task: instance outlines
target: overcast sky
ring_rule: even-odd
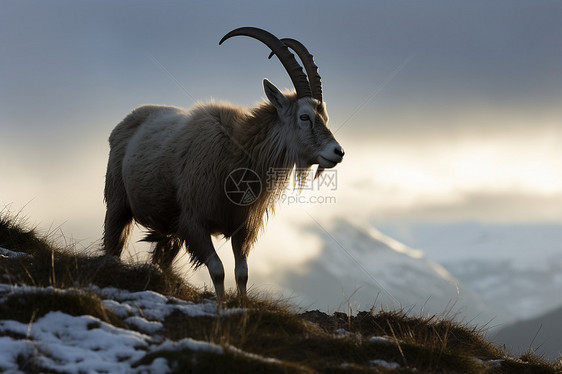
[[[107,139],[113,127],[134,107],[147,103],[187,106],[214,98],[248,106],[264,98],[261,81],[265,76],[282,88],[291,88],[290,80],[277,59],[267,60],[268,48],[251,38],[233,38],[219,47],[218,42],[225,33],[239,26],[259,26],[281,37],[299,38],[315,55],[323,81],[331,128],[346,151],[345,161],[337,167],[338,190],[321,192],[338,197],[335,203],[280,208],[280,216],[308,224],[337,216],[381,222],[401,220],[472,220],[502,222],[562,222],[562,3],[555,1],[287,1],[274,3],[259,1],[79,1],[1,1],[0,5],[0,209],[20,210],[42,229],[57,227],[86,245],[100,238],[105,207],[102,200],[105,168],[109,149]]]

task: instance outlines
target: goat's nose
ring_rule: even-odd
[[[340,157],[342,157],[342,159],[345,153],[342,147],[338,145],[334,149],[334,153]]]

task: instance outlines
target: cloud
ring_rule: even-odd
[[[100,237],[103,217],[103,179],[108,151],[107,138],[112,128],[133,108],[146,102],[190,106],[195,99],[206,100],[213,96],[248,106],[262,97],[261,79],[266,75],[282,87],[290,87],[290,80],[279,62],[267,60],[267,47],[249,40],[238,40],[219,48],[218,41],[224,32],[241,25],[258,24],[284,37],[296,37],[308,45],[317,59],[323,79],[332,130],[346,124],[335,134],[346,150],[346,158],[338,168],[338,190],[328,192],[338,198],[335,204],[297,206],[293,213],[317,218],[341,215],[365,218],[454,217],[522,219],[558,219],[562,141],[561,124],[562,49],[558,48],[562,25],[558,20],[559,2],[514,1],[506,3],[432,1],[421,4],[375,1],[347,3],[328,1],[321,8],[312,2],[297,2],[274,5],[251,1],[241,2],[162,4],[145,1],[115,2],[90,3],[58,2],[53,5],[2,2],[0,14],[0,87],[1,168],[0,204],[12,204],[16,211],[32,200],[24,212],[43,227],[62,224],[65,233],[94,241]],[[394,71],[411,57],[410,61],[391,79]],[[155,56],[173,78],[154,61]]]
[[[427,139],[387,139],[374,142],[355,142],[346,145],[346,159],[337,167],[338,187],[336,192],[337,202],[328,213],[323,214],[348,216],[363,219],[374,217],[381,220],[386,219],[436,218],[519,221],[562,220],[562,206],[559,198],[562,194],[562,135],[540,134],[506,134],[500,137],[487,136],[451,138],[447,141]]]
[[[435,222],[460,221],[472,220],[481,222],[514,223],[562,222],[562,194],[550,195],[543,195],[519,193],[503,193],[467,193],[456,201],[449,201],[445,203],[435,202],[421,202],[413,207],[403,208],[384,209],[373,212],[372,218],[375,222],[408,221]]]

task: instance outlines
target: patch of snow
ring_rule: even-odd
[[[369,362],[373,365],[380,366],[386,368],[392,369],[396,369],[400,367],[400,364],[399,364],[395,362],[389,362],[384,360],[378,359],[374,360],[372,360]]]
[[[489,365],[491,367],[501,367],[503,362],[506,361],[503,359],[492,359],[494,360],[489,360],[484,362]]]
[[[86,291],[78,289],[60,289],[0,284],[0,304],[10,295],[93,292],[103,298],[103,304],[123,319],[127,325],[135,328],[140,332],[119,328],[91,316],[71,316],[59,311],[53,311],[39,318],[31,324],[8,320],[0,320],[0,372],[21,373],[25,372],[25,368],[19,366],[22,361],[29,360],[40,368],[67,373],[163,373],[171,371],[168,361],[163,358],[157,358],[149,365],[142,365],[132,370],[131,366],[150,352],[165,350],[180,350],[203,351],[221,354],[225,352],[221,346],[191,339],[184,339],[174,342],[165,339],[161,336],[150,336],[163,328],[162,321],[173,312],[180,312],[190,316],[216,316],[243,312],[246,309],[218,310],[215,302],[208,300],[198,303],[189,302],[159,294],[151,291],[133,292],[111,288],[100,288],[92,286]],[[227,351],[257,360],[273,363],[278,361],[248,353],[229,346]]]
[[[220,311],[220,315],[223,316],[229,316],[234,314],[238,314],[246,312],[249,309],[245,308],[230,308],[228,309],[223,309]]]
[[[223,354],[224,350],[221,346],[211,343],[200,341],[195,340],[190,338],[185,338],[178,341],[166,341],[153,349],[151,349],[151,352],[166,351],[175,351],[188,350],[196,352],[207,352],[217,354]]]
[[[19,356],[27,357],[31,357],[35,356],[35,348],[31,341],[25,340],[17,340],[7,336],[0,336],[0,372],[23,373],[23,371],[19,371],[19,366],[17,362]]]
[[[148,321],[142,317],[136,316],[131,317],[127,317],[124,321],[127,325],[132,326],[136,328],[142,332],[148,334],[153,334],[157,332],[163,328],[163,323],[156,321]]]
[[[207,316],[213,316],[217,315],[217,306],[215,302],[210,300],[204,300],[200,303],[196,303],[162,295],[152,291],[145,291],[133,292],[110,287],[101,289],[93,285],[91,289],[103,298],[110,299],[107,303],[104,300],[104,304],[118,315],[123,316],[132,315],[139,316],[142,309],[142,315],[145,319],[155,321],[162,321],[174,311],[178,311],[190,317]],[[239,309],[238,312],[244,311]]]
[[[0,259],[1,257],[8,258],[32,258],[32,256],[31,255],[27,253],[10,250],[2,247],[0,247]]]
[[[228,347],[227,346],[227,351],[235,354],[243,356],[256,361],[259,361],[270,364],[279,364],[283,363],[280,360],[273,358],[264,357],[257,354],[246,352],[232,346]]]
[[[126,304],[122,304],[114,300],[108,299],[102,301],[103,305],[107,308],[113,311],[118,317],[122,318],[126,318],[135,314],[134,310],[131,306]]]
[[[369,338],[368,341],[374,343],[381,343],[388,344],[392,342],[388,339],[389,338],[379,336],[373,336]]]
[[[189,338],[185,338],[178,341],[167,341],[150,351],[152,352],[167,351],[178,351],[187,350],[197,352],[207,352],[215,354],[223,354],[226,349],[218,345],[211,343],[199,341]],[[246,357],[255,360],[271,364],[279,364],[282,362],[273,358],[268,358],[255,354],[243,351],[235,347],[230,346],[226,348],[227,352]]]
[[[149,365],[142,365],[137,368],[136,372],[144,374],[152,374],[150,373],[158,374],[171,372],[172,370],[168,364],[168,361],[164,358],[157,358]]]
[[[0,322],[0,333],[27,336],[29,340],[17,342],[23,350],[28,351],[30,343],[37,350],[36,358],[39,365],[46,368],[69,373],[94,372],[110,372],[115,373],[126,372],[123,362],[127,362],[126,366],[144,356],[146,351],[149,347],[150,337],[136,332],[118,328],[90,316],[70,316],[59,311],[51,312],[40,318],[31,325],[9,320]],[[17,367],[17,357],[29,352],[14,352],[12,347],[12,352],[9,357],[4,357],[3,365]],[[3,342],[0,346],[0,353],[10,348],[14,342]]]
[[[83,292],[83,291],[71,288],[67,289],[56,289],[50,286],[48,287],[40,287],[24,285],[18,285],[0,284],[0,295],[4,294],[19,295],[24,295],[29,293],[38,294],[54,294],[55,292],[61,294],[65,294],[75,292]]]

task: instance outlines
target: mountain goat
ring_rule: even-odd
[[[109,139],[110,150],[104,195],[107,208],[104,225],[103,247],[107,255],[119,257],[128,237],[133,220],[148,229],[147,241],[155,242],[151,260],[162,268],[168,268],[185,243],[193,267],[207,265],[218,300],[224,296],[224,268],[212,244],[211,235],[223,235],[231,240],[235,261],[235,278],[239,294],[245,297],[248,275],[247,256],[263,224],[264,216],[274,208],[275,199],[286,186],[294,168],[296,180],[302,180],[312,165],[318,164],[317,175],[342,161],[344,152],[327,127],[328,117],[322,97],[322,84],[313,58],[302,44],[292,39],[279,40],[267,31],[251,27],[242,27],[226,34],[219,44],[234,36],[245,35],[261,41],[277,56],[287,71],[295,88],[295,92],[283,93],[267,79],[262,80],[267,100],[255,108],[244,108],[223,103],[198,104],[191,110],[168,106],[144,105],[133,110],[112,132]],[[299,56],[306,70],[305,74],[289,48]]]

